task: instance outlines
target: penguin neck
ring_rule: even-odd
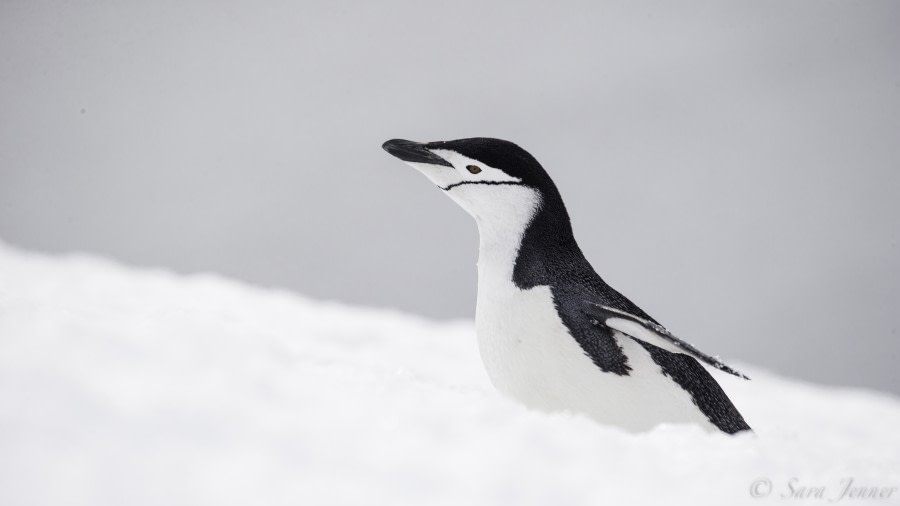
[[[575,257],[567,263],[578,263],[575,258],[583,258],[573,236],[568,214],[557,192],[541,193],[528,188],[514,186],[505,188],[514,189],[523,197],[496,200],[498,206],[506,206],[506,209],[495,209],[490,213],[475,216],[478,225],[480,242],[478,263],[479,285],[486,283],[514,283],[520,288],[529,288],[543,283],[545,276],[534,276],[547,271],[547,263],[565,262],[568,257]]]

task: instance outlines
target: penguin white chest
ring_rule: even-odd
[[[476,328],[480,353],[488,375],[497,389],[531,407],[548,411],[571,409],[582,411],[593,411],[585,405],[603,396],[603,372],[592,362],[569,332],[557,313],[550,288],[544,285],[521,291],[511,280],[493,276],[489,265],[480,271],[476,319]],[[614,384],[617,378],[609,378]]]
[[[570,335],[557,314],[549,287],[544,286],[522,291],[510,281],[505,282],[482,275],[479,280],[478,300],[476,310],[476,328],[480,353],[489,376],[497,389],[534,407],[549,410],[566,408],[563,397],[568,397],[565,377],[575,368],[595,367]],[[597,370],[585,372],[597,374]]]

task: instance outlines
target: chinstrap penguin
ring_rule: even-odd
[[[602,280],[583,255],[574,238],[568,214],[555,184],[534,157],[512,142],[487,138],[473,138],[424,144],[395,138],[382,145],[383,149],[417,169],[475,218],[480,235],[476,323],[479,350],[489,378],[498,390],[537,410],[552,411],[569,410],[586,414],[601,423],[616,425],[630,431],[645,431],[661,423],[694,423],[730,434],[751,429],[700,360],[726,373],[746,377],[674,336],[641,309]]]

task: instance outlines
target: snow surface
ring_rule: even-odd
[[[802,502],[823,502],[840,495],[845,478],[854,478],[854,486],[900,487],[900,401],[884,393],[806,385],[736,363],[754,379],[750,383],[713,371],[757,433],[733,437],[706,433],[692,426],[662,426],[646,434],[631,435],[576,415],[535,413],[495,394],[480,366],[472,322],[437,323],[387,310],[363,309],[307,299],[288,292],[251,287],[211,275],[180,276],[161,270],[137,270],[86,256],[48,257],[0,245],[0,505],[394,504],[598,505],[603,504],[755,504],[790,501],[791,487],[824,487],[824,499],[806,498]],[[899,504],[900,491],[884,499],[843,499],[854,504]],[[786,350],[804,360],[815,360],[814,350]],[[773,488],[766,498],[752,498],[751,488],[764,495],[767,485]]]

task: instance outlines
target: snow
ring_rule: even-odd
[[[573,414],[532,412],[498,395],[489,384],[479,361],[472,321],[434,322],[388,310],[359,308],[313,300],[287,292],[243,285],[214,275],[179,276],[166,271],[129,268],[101,259],[77,255],[56,258],[0,247],[0,505],[395,504],[540,504],[569,505],[685,503],[719,505],[781,502],[824,489],[822,503],[840,496],[846,479],[883,497],[838,502],[900,504],[900,400],[883,393],[818,386],[781,378],[746,364],[736,364],[754,380],[747,382],[713,371],[757,433],[731,437],[688,426],[661,426],[647,434],[629,434]],[[815,350],[785,350],[802,360],[815,360]]]

